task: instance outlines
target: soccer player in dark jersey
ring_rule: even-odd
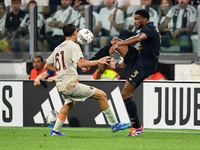
[[[122,91],[122,96],[124,100],[126,108],[132,123],[131,132],[126,136],[136,136],[143,132],[143,128],[139,121],[137,113],[137,107],[132,95],[134,91],[140,84],[143,80],[154,72],[158,59],[160,52],[160,35],[158,29],[154,26],[152,22],[149,22],[149,14],[145,9],[136,11],[134,16],[136,28],[140,29],[140,33],[137,35],[129,38],[123,41],[117,38],[113,38],[109,44],[103,48],[89,60],[94,60],[99,58],[111,54],[112,56],[114,52],[117,51],[122,55],[124,59],[124,63],[119,65],[120,68],[126,65],[125,74],[127,80]],[[130,45],[140,42],[140,45],[136,48]]]

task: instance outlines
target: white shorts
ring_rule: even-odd
[[[62,93],[62,96],[65,101],[65,104],[72,103],[70,102],[77,101],[84,101],[88,98],[94,95],[95,91],[95,88],[91,86],[85,85],[80,83],[75,85],[77,86],[76,87],[72,89],[60,92]]]

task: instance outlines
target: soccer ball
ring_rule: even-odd
[[[93,33],[88,29],[81,29],[78,33],[77,40],[79,44],[83,45],[87,45],[93,41]]]
[[[52,110],[48,112],[46,116],[46,120],[47,124],[50,124],[55,123],[58,116],[58,112],[54,110]]]

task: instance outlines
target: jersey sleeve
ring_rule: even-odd
[[[121,24],[124,23],[124,16],[123,12],[119,9],[118,8],[115,20],[117,24]]]
[[[74,47],[73,52],[72,50],[71,58],[73,62],[77,63],[80,58],[83,58],[83,55],[80,47],[77,43]]]
[[[142,28],[140,32],[141,33],[143,33],[148,37],[146,38],[151,37],[151,29],[146,27],[146,26]]]
[[[46,63],[47,61],[50,65],[54,65],[54,53],[53,53],[46,59]]]
[[[50,77],[54,75],[54,71],[47,70],[46,72],[48,73]]]
[[[197,20],[197,13],[195,9],[195,7],[194,9],[192,6],[191,11],[189,18],[189,22],[196,22]]]
[[[173,18],[173,16],[175,12],[175,7],[172,7],[168,12],[166,15],[166,17]]]
[[[26,28],[27,24],[26,26],[27,13],[20,24],[20,27]]]

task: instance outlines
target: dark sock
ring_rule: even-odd
[[[134,97],[129,97],[131,98],[128,98],[124,100],[126,108],[130,118],[132,125],[132,127],[136,128],[140,128],[141,127],[138,116],[137,111],[137,107],[135,102],[133,98]]]
[[[88,60],[97,60],[103,57],[111,55],[109,54],[109,50],[113,45],[109,42],[106,46],[102,48],[90,59]]]

